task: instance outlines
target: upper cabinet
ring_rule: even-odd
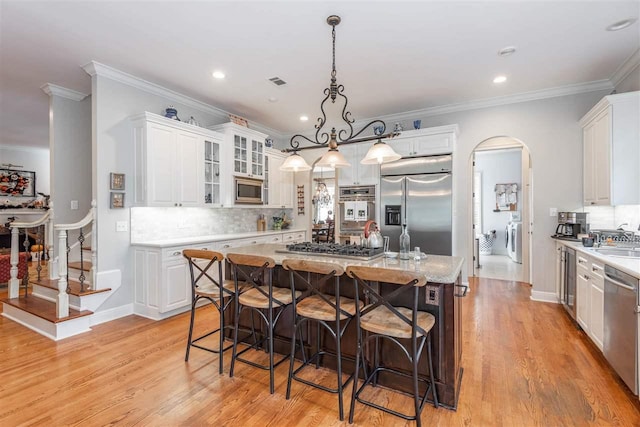
[[[640,204],[640,169],[638,165],[640,161],[640,92],[631,92],[606,96],[579,121],[583,129],[583,188],[585,205],[609,205]]]
[[[458,132],[458,125],[450,125],[421,129],[404,131],[395,138],[385,140],[396,152],[404,157],[446,154],[453,153],[456,139]]]
[[[266,158],[265,161],[264,193],[264,200],[266,207],[281,208],[293,208],[294,173],[290,172],[280,171],[280,167],[284,162],[288,154],[286,154],[274,149],[266,148],[265,153]]]
[[[347,144],[339,147],[339,150],[351,165],[350,167],[342,168],[338,168],[338,186],[364,185],[375,185],[379,183],[379,165],[366,165],[359,163],[366,155],[369,149],[375,141],[361,143]]]
[[[229,159],[232,163],[232,174],[235,176],[240,176],[258,179],[264,179],[265,157],[265,151],[264,142],[267,136],[266,134],[232,123],[226,123],[221,125],[211,126],[209,129],[220,132],[224,135],[224,145],[230,149],[224,157]]]
[[[134,135],[134,182],[135,180],[133,202],[135,206],[176,207],[218,206],[221,202],[223,188],[221,184],[224,174],[221,169],[220,154],[223,135],[148,112],[133,117]]]

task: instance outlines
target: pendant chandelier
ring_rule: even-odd
[[[365,157],[360,163],[365,164],[379,164],[394,161],[402,158],[391,147],[382,141],[383,138],[391,138],[399,134],[395,132],[385,133],[386,125],[384,121],[376,119],[368,123],[355,133],[352,125],[355,121],[347,110],[348,98],[343,94],[344,86],[337,83],[335,60],[335,27],[342,21],[338,15],[332,15],[327,18],[327,22],[332,28],[332,35],[333,49],[331,79],[329,87],[324,89],[325,96],[320,106],[322,117],[318,117],[316,126],[315,140],[300,134],[293,135],[290,141],[290,147],[284,151],[293,153],[285,161],[279,169],[285,171],[307,171],[312,169],[297,151],[310,148],[314,145],[328,145],[328,150],[316,164],[318,166],[337,168],[347,167],[351,166],[337,147],[342,144],[378,140],[370,149]],[[344,123],[344,128],[339,130],[334,127],[328,132],[323,129],[327,121],[325,109],[325,104],[330,98],[333,105],[338,97],[344,98],[344,105],[341,112],[341,118]],[[372,136],[359,137],[369,126],[373,129],[375,124],[376,133]],[[310,142],[312,146],[299,147],[301,141]]]
[[[316,191],[313,197],[312,202],[320,207],[324,207],[330,205],[332,201],[332,197],[327,188],[326,184],[322,181],[318,180]]]

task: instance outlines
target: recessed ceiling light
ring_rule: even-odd
[[[500,76],[496,76],[493,80],[494,83],[502,83],[506,81],[507,79],[507,77],[503,75],[498,75]]]
[[[274,97],[270,97],[269,96],[268,101],[274,103],[278,101],[278,98]]]
[[[299,117],[300,121],[308,121],[309,118],[307,117],[309,116],[303,115]]]
[[[225,74],[221,71],[214,71],[212,74],[213,77],[217,79],[223,79],[225,78]]]
[[[513,46],[508,46],[499,50],[498,53],[499,56],[508,56],[516,52],[516,48]]]
[[[628,18],[630,19],[625,19],[614,23],[605,28],[608,31],[617,31],[621,30],[630,26],[637,21],[636,20],[635,18]]]

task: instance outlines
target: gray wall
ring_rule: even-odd
[[[81,101],[76,101],[53,95],[50,99],[50,170],[56,172],[51,175],[51,199],[54,203],[55,224],[74,223],[86,216],[91,206],[92,195],[91,188],[92,161],[91,132],[91,96]],[[78,210],[71,210],[70,204],[72,200],[78,200]]]
[[[494,212],[496,205],[496,199],[494,189],[496,184],[513,183],[518,184],[517,202],[520,210],[522,206],[521,175],[521,149],[510,149],[508,150],[497,150],[476,152],[475,161],[475,172],[482,172],[482,232],[497,230],[496,239],[493,244],[493,254],[502,255],[507,255],[505,244],[505,229],[510,219],[510,211]]]

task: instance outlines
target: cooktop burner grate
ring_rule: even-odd
[[[383,248],[369,248],[359,245],[348,245],[333,243],[320,243],[304,242],[287,245],[285,250],[279,251],[277,252],[298,253],[304,253],[316,255],[334,256],[338,256],[342,258],[348,258],[368,260],[376,258],[383,255]]]

